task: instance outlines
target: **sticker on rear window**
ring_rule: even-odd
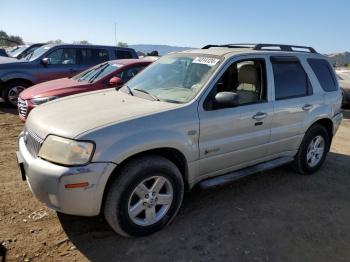
[[[213,66],[219,62],[219,59],[207,57],[196,57],[193,61],[192,63],[204,64],[209,66]]]

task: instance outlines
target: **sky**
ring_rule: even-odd
[[[350,51],[350,0],[291,1],[279,0],[251,0],[247,1],[239,0],[162,0],[101,0],[97,1],[81,0],[61,0],[57,1],[41,0],[0,0],[0,30],[4,30],[9,34],[21,36],[26,42],[44,42],[55,39],[60,39],[67,43],[80,40],[85,40],[95,44],[115,45],[115,23],[117,40],[133,44],[160,44],[191,47],[201,47],[207,44],[242,43],[268,43],[295,44],[313,46],[318,52],[327,53]]]

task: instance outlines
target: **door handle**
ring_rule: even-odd
[[[310,104],[306,104],[301,108],[305,111],[308,111],[312,109],[313,107],[314,106]]]
[[[255,114],[252,118],[257,121],[261,121],[263,119],[267,117],[267,114],[262,112],[259,112]]]

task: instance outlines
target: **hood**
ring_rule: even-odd
[[[9,57],[0,56],[0,65],[3,64],[13,63],[28,62],[26,61],[22,61],[15,58]]]
[[[350,90],[350,81],[341,80],[337,80],[339,81],[339,86],[344,89]]]
[[[86,93],[72,96],[46,103],[35,108],[31,112],[26,122],[26,128],[30,130],[43,139],[49,134],[53,134],[70,138],[74,138],[83,133],[99,127],[116,123],[130,120],[144,116],[172,109],[181,106],[177,104],[155,101],[151,101],[140,97],[132,96],[121,91],[117,91],[113,88],[106,90]]]
[[[89,84],[85,82],[79,82],[75,80],[68,78],[60,78],[62,79],[58,79],[41,83],[33,86],[21,92],[20,97],[25,100],[30,99],[34,97],[38,97],[55,96],[55,95],[59,96],[62,94],[66,93],[68,88],[72,88],[80,86],[85,86]]]

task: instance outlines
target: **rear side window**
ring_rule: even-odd
[[[79,64],[83,64],[90,65],[98,64],[109,60],[108,50],[104,49],[101,49],[85,48],[83,49],[79,49],[78,54],[79,54],[78,57]]]
[[[331,68],[329,64],[326,60],[322,59],[307,59],[308,62],[316,76],[321,86],[324,91],[329,92],[336,91],[337,89],[334,77],[334,75]]]
[[[278,100],[300,97],[308,95],[310,91],[308,77],[299,61],[296,59],[292,59],[284,61],[279,59],[275,59],[271,58],[272,62],[274,78],[275,90],[275,99]]]
[[[118,50],[114,51],[116,52],[116,58],[119,59],[130,59],[134,57],[132,55],[131,52],[123,50]]]

